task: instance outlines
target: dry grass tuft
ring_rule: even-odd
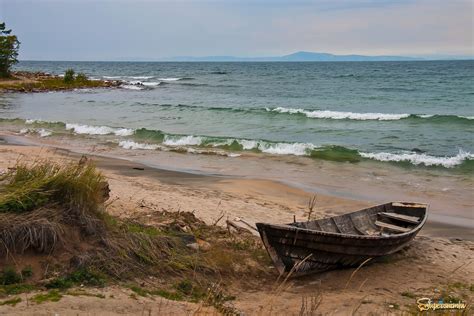
[[[79,163],[56,164],[42,161],[29,165],[19,164],[0,179],[0,260],[4,260],[25,254],[43,254],[56,260],[43,271],[43,277],[53,278],[46,283],[47,288],[67,289],[76,283],[101,284],[102,276],[109,280],[121,281],[153,277],[166,280],[167,284],[176,284],[183,280],[190,280],[188,285],[180,290],[180,298],[196,299],[196,293],[209,293],[210,284],[222,284],[235,280],[250,280],[271,274],[268,269],[269,259],[258,238],[249,233],[234,235],[218,225],[207,225],[189,212],[154,212],[153,217],[146,220],[154,225],[144,225],[137,219],[122,220],[107,214],[105,203],[109,196],[108,184],[90,161],[81,159]],[[219,291],[205,301],[226,311],[223,299],[224,295]],[[174,293],[174,288],[162,288],[148,293]]]

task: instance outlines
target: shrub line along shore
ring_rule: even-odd
[[[72,72],[72,78],[54,75],[42,72],[36,72],[18,71],[12,73],[10,78],[0,78],[0,92],[21,92],[25,93],[38,92],[61,91],[80,89],[105,88],[110,88],[119,87],[122,83],[121,81],[113,80],[92,80],[83,74],[79,74],[76,76]]]

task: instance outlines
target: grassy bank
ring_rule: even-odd
[[[225,313],[232,313],[233,309],[227,304],[233,299],[226,291],[233,283],[252,284],[271,278],[269,259],[257,238],[248,233],[242,232],[236,234],[216,225],[208,225],[188,212],[156,212],[152,221],[157,224],[152,226],[130,219],[126,220],[111,216],[107,211],[109,189],[106,178],[85,158],[78,162],[59,164],[47,162],[37,162],[31,165],[19,164],[0,178],[0,296],[5,304],[17,305],[20,293],[40,290],[44,292],[33,295],[32,301],[39,304],[45,301],[59,301],[63,295],[97,295],[75,290],[79,287],[101,287],[112,284],[118,284],[131,290],[134,296],[159,296],[173,300],[183,300],[208,304]]]

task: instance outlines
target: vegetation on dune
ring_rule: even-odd
[[[234,236],[227,230],[215,225],[209,226],[189,212],[156,212],[154,216],[155,226],[145,225],[136,220],[122,220],[106,213],[106,201],[109,195],[108,185],[103,176],[86,158],[78,162],[58,164],[48,162],[38,162],[32,165],[19,164],[0,179],[0,259],[7,260],[12,257],[33,254],[40,260],[56,260],[48,263],[48,271],[33,271],[31,267],[25,267],[18,273],[15,269],[4,268],[0,278],[0,295],[13,294],[40,288],[50,289],[50,293],[37,296],[33,301],[58,300],[64,291],[78,285],[101,287],[110,282],[127,282],[146,277],[147,281],[139,286],[132,283],[129,287],[136,295],[149,296],[156,295],[176,300],[204,301],[228,312],[223,304],[231,298],[222,292],[221,285],[232,280],[253,282],[258,278],[265,277],[268,273],[265,267],[269,264],[268,257],[257,238],[250,234]],[[32,275],[42,277],[48,281],[37,283],[28,280]],[[209,245],[203,248],[189,247],[200,243]],[[149,281],[150,277],[161,282],[155,283]]]
[[[91,88],[97,88],[116,87],[122,84],[118,81],[91,80],[83,73],[78,73],[76,76],[73,69],[68,69],[63,77],[39,72],[35,73],[21,71],[15,72],[11,72],[11,76],[6,80],[0,80],[0,91],[13,92],[33,92],[56,91]]]
[[[11,30],[6,29],[5,23],[0,23],[0,77],[7,77],[7,78],[11,76],[10,70],[12,65],[16,64],[19,61],[17,60],[20,42],[18,41],[17,36],[11,34]]]

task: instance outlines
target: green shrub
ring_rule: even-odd
[[[11,267],[7,267],[1,272],[0,277],[0,284],[3,285],[9,285],[19,283],[23,280],[21,275],[17,273],[15,269]]]
[[[24,278],[28,278],[32,276],[33,275],[33,271],[31,266],[26,266],[28,267],[23,268],[21,272],[22,277]]]
[[[49,289],[67,289],[72,287],[75,285],[81,285],[81,284],[89,286],[94,286],[103,287],[105,284],[105,280],[103,276],[97,273],[92,272],[87,269],[80,269],[64,277],[58,277],[44,286]]]
[[[88,81],[88,77],[83,73],[78,73],[76,77],[76,81],[79,82],[83,83]]]
[[[75,73],[73,69],[67,69],[64,76],[64,82],[67,83],[72,83],[75,79],[74,74],[75,76]]]

